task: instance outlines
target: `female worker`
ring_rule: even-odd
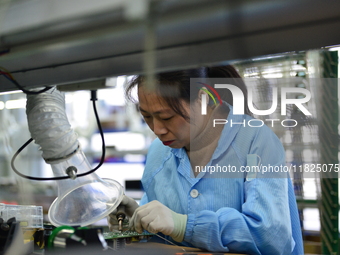
[[[126,92],[129,96],[134,87],[138,88],[139,109],[146,123],[157,137],[149,148],[142,182],[145,193],[139,207],[133,199],[125,196],[121,203],[130,219],[130,226],[138,232],[145,230],[154,233],[160,232],[185,246],[191,246],[215,252],[235,252],[251,254],[303,254],[300,224],[293,188],[288,173],[281,172],[271,173],[245,172],[246,167],[270,166],[279,168],[285,165],[285,155],[284,150],[277,136],[266,126],[253,123],[245,100],[244,104],[245,114],[234,114],[232,95],[228,89],[220,89],[217,94],[208,78],[228,78],[227,83],[240,88],[246,100],[247,95],[245,84],[232,66],[223,67],[203,68],[163,73],[156,76],[156,88],[152,90],[143,76],[137,76],[128,86]],[[114,213],[109,216],[110,227],[117,223]],[[215,95],[220,101],[213,102],[211,95]],[[189,83],[191,78],[201,78],[200,80]]]

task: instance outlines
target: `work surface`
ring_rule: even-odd
[[[115,251],[110,249],[104,251],[98,246],[95,247],[73,248],[72,247],[53,251],[49,251],[45,253],[47,255],[52,254],[50,255],[61,254],[80,254],[84,255],[93,254],[102,254],[106,255],[107,254],[132,255],[184,255],[189,254],[193,255],[198,254],[225,254],[223,253],[215,253],[205,252],[199,249],[193,248],[183,247],[185,251],[182,250],[182,247],[157,243],[149,242],[143,243],[135,243],[127,244],[125,248],[120,250]],[[234,253],[228,253],[228,255],[232,255]]]

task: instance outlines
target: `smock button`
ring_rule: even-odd
[[[196,198],[199,194],[198,190],[194,189],[192,189],[190,193],[190,194],[192,198]]]

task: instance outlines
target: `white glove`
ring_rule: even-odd
[[[118,227],[117,212],[124,212],[126,216],[127,219],[132,217],[132,216],[135,211],[139,206],[135,200],[127,196],[123,195],[123,198],[120,204],[113,212],[108,215],[107,219],[110,231],[117,232],[118,232]]]
[[[129,223],[129,228],[132,229],[134,228],[137,233],[142,233],[144,229],[151,233],[156,233],[160,232],[166,235],[170,235],[175,241],[179,242],[183,241],[184,236],[187,222],[187,215],[178,214],[174,212],[164,205],[158,201],[155,200],[136,209]]]

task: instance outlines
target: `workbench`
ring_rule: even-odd
[[[98,254],[102,254],[107,255],[105,254],[134,255],[166,255],[201,255],[205,254],[206,255],[210,254],[213,255],[220,255],[224,254],[231,255],[235,255],[235,253],[214,253],[203,251],[197,248],[183,247],[158,243],[152,242],[141,242],[135,243],[127,244],[125,248],[120,250],[115,251],[111,249],[105,250],[100,249],[98,246],[93,246],[89,247],[87,246],[83,248],[72,248],[72,247],[65,249],[57,249],[54,251],[50,251],[46,252],[46,255],[73,254],[89,255]],[[181,249],[184,248],[185,252]]]

